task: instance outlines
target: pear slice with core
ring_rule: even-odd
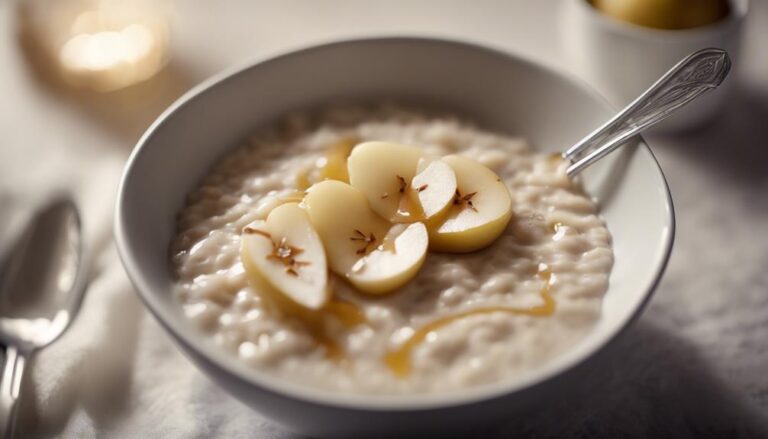
[[[419,164],[426,161],[423,152],[419,147],[388,142],[373,141],[359,144],[353,150],[348,161],[350,184],[365,195],[372,209],[382,217],[393,222],[404,223],[427,220],[442,212],[449,205],[455,191],[455,177],[451,168],[438,161],[428,162],[419,170]]]
[[[324,249],[320,238],[313,228],[306,212],[296,203],[287,203],[274,208],[265,220],[254,221],[243,229],[241,237],[241,260],[250,283],[254,289],[272,305],[283,313],[305,317],[317,312],[326,304],[329,298],[327,264]]]
[[[456,176],[457,186],[451,206],[443,222],[435,228],[430,228],[429,245],[432,250],[444,252],[462,253],[475,251],[490,245],[505,229],[511,218],[512,213],[511,209],[512,205],[510,193],[503,181],[489,168],[467,157],[458,155],[448,155],[441,160],[452,168]]]
[[[428,235],[425,226],[421,223],[393,226],[374,212],[362,192],[347,184],[338,181],[326,180],[310,187],[304,201],[310,220],[324,244],[330,269],[346,279],[362,292],[373,294],[382,294],[396,289],[408,282],[418,271],[424,260],[428,246]]]

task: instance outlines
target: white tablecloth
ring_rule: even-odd
[[[251,58],[330,38],[380,34],[440,35],[489,43],[557,67],[562,59],[555,14],[561,4],[553,0],[374,2],[350,1],[247,1],[210,2],[176,1],[172,62],[164,72],[145,85],[105,96],[63,89],[40,77],[15,37],[15,1],[0,3],[0,246],[29,209],[60,189],[75,193],[84,211],[89,247],[95,256],[92,280],[80,315],[62,339],[40,353],[32,364],[23,390],[18,437],[291,438],[283,427],[272,425],[216,387],[183,358],[135,296],[117,259],[111,236],[112,210],[120,171],[136,139],[158,113],[189,87],[221,69]],[[768,2],[753,0],[741,69],[737,70],[738,95],[719,121],[699,131],[674,137],[649,138],[669,179],[678,214],[678,237],[669,269],[648,310],[603,359],[576,396],[555,401],[541,415],[498,429],[498,437],[520,430],[534,437],[768,437],[768,170],[768,51]]]

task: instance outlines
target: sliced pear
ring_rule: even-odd
[[[418,147],[396,143],[377,141],[360,143],[352,151],[348,159],[349,181],[352,186],[362,192],[368,200],[372,209],[382,217],[388,219],[393,219],[397,215],[401,197],[405,192],[416,173],[419,160],[424,155]]]
[[[392,226],[373,211],[363,193],[350,185],[337,181],[327,180],[311,186],[304,201],[310,220],[324,244],[331,270],[347,279],[361,291],[372,294],[382,294],[396,289],[404,284],[414,276],[423,263],[428,247],[428,235],[423,223]]]
[[[421,159],[418,165],[418,173],[412,180],[411,187],[416,192],[423,215],[423,219],[429,228],[439,223],[449,211],[455,196],[457,185],[456,175],[452,168],[445,162],[441,160],[435,160]]]
[[[437,251],[459,253],[472,252],[488,246],[504,231],[511,218],[511,197],[508,189],[502,180],[489,168],[466,157],[458,155],[450,155],[441,159],[452,168],[456,175],[457,187],[452,203],[445,220],[434,229],[430,230],[429,243],[431,249]]]
[[[350,184],[365,195],[374,211],[384,218],[394,222],[410,222],[427,220],[445,211],[455,192],[455,177],[450,167],[438,161],[426,161],[423,169],[419,169],[420,162],[425,162],[423,152],[419,147],[388,142],[375,141],[359,144],[353,150],[348,161]]]
[[[361,257],[380,244],[389,228],[388,222],[378,216],[371,210],[365,197],[362,193],[348,184],[333,180],[327,180],[315,184],[308,189],[304,200],[304,204],[311,222],[323,242],[331,270],[342,275],[351,272],[351,268]]]
[[[281,205],[288,203],[299,203],[303,200],[304,192],[296,190],[287,190],[269,194],[261,198],[258,202],[255,208],[256,218],[261,219],[266,219],[273,209]]]
[[[428,250],[428,233],[425,225],[420,222],[406,224],[396,224],[392,226],[385,236],[381,245],[355,263],[349,276],[350,281],[359,289],[372,294],[383,294],[398,289],[409,281],[416,275],[423,264]]]
[[[274,208],[265,220],[254,221],[243,229],[241,243],[241,260],[249,280],[254,289],[272,305],[283,312],[301,317],[309,317],[325,306],[329,299],[327,265],[324,249],[320,238],[313,228],[306,212],[296,203],[287,203]]]

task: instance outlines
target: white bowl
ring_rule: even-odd
[[[589,89],[567,77],[505,53],[464,43],[416,38],[387,38],[339,42],[310,48],[259,61],[213,78],[193,89],[163,113],[141,138],[128,163],[119,190],[115,223],[117,244],[125,267],[142,300],[190,359],[214,381],[266,416],[306,434],[336,437],[471,429],[522,412],[548,396],[562,384],[577,377],[577,367],[612,340],[637,316],[657,283],[670,253],[674,227],[672,202],[662,173],[647,146],[629,147],[589,169],[584,175],[586,186],[598,200],[614,240],[615,263],[603,305],[603,315],[589,336],[552,362],[531,373],[501,382],[449,393],[396,396],[342,394],[301,386],[253,369],[215,345],[186,318],[172,294],[173,275],[169,267],[168,248],[175,231],[175,220],[188,192],[193,189],[218,157],[232,149],[250,132],[290,110],[341,99],[397,98],[429,102],[471,117],[486,127],[525,137],[543,151],[561,151],[610,116],[613,110]]]
[[[726,18],[709,25],[685,30],[665,30],[649,28],[620,21],[597,10],[586,0],[567,0],[562,3],[561,15],[563,43],[568,62],[575,72],[600,90],[614,104],[622,107],[632,101],[655,82],[658,78],[684,57],[698,50],[712,47],[726,49],[736,66],[738,62],[743,22],[748,10],[748,0],[730,0],[730,13]],[[714,117],[729,97],[735,81],[731,78],[720,87],[658,125],[654,130],[670,132],[696,128]]]

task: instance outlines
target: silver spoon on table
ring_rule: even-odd
[[[665,119],[682,107],[703,94],[718,87],[726,77],[731,67],[731,61],[725,50],[711,48],[697,51],[686,57],[673,67],[646,91],[610,120],[563,153],[563,157],[570,162],[567,173],[571,178],[585,168],[619,147],[627,143],[634,136]]]
[[[66,330],[80,306],[85,285],[85,269],[80,218],[77,208],[71,200],[59,199],[49,204],[36,214],[8,254],[0,273],[0,342],[6,347],[4,366],[0,383],[0,428],[4,439],[10,439],[13,435],[17,402],[26,362],[35,351],[46,346],[55,340]]]

